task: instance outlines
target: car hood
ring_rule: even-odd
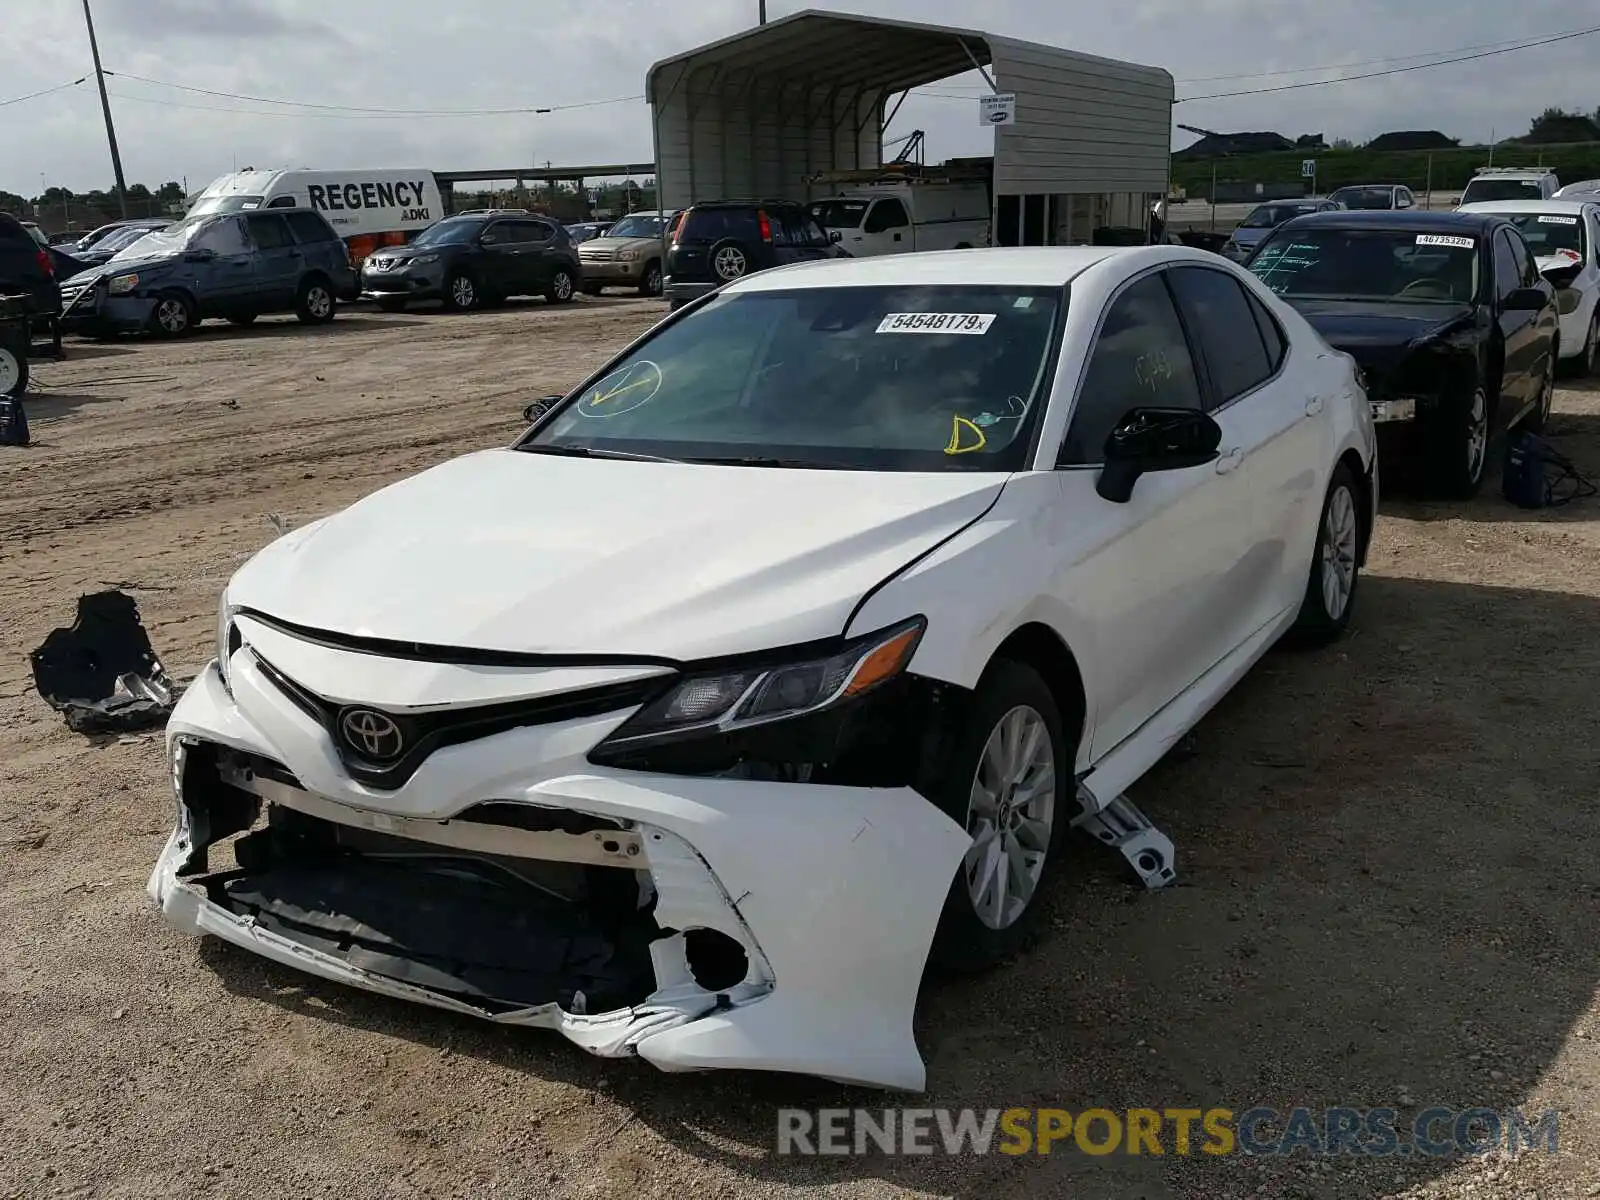
[[[1542,273],[1550,271],[1581,270],[1583,261],[1581,256],[1576,256],[1574,251],[1536,257],[1536,268]]]
[[[1382,372],[1393,368],[1416,345],[1448,335],[1473,323],[1473,308],[1460,304],[1424,304],[1347,301],[1290,300],[1297,309],[1333,348],[1350,354],[1362,367]]]
[[[1004,486],[1006,476],[965,472],[875,473],[565,458],[510,450],[490,450],[464,456],[382,489],[341,512],[276,541],[241,568],[229,587],[229,603],[288,623],[348,636],[526,654],[600,654],[682,661],[801,643],[841,634],[853,609],[868,590],[986,512]]]
[[[661,239],[653,237],[599,237],[586,240],[578,244],[580,251],[591,248],[616,253],[626,249],[645,249],[659,246]]]
[[[170,266],[177,261],[177,257],[169,254],[162,254],[137,259],[123,260],[113,263],[109,261],[91,265],[63,282],[63,286],[89,285],[109,274],[124,274],[130,271],[148,271],[160,267]]]

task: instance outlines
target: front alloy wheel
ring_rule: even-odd
[[[457,274],[450,279],[447,285],[446,300],[449,307],[463,311],[470,310],[478,305],[478,297],[475,286],[471,278],[462,274]]]
[[[1445,397],[1437,409],[1418,421],[1426,457],[1429,491],[1438,498],[1463,500],[1473,498],[1480,489],[1484,476],[1489,436],[1489,404],[1486,388],[1479,382],[1472,385],[1471,391]]]
[[[925,793],[966,830],[972,840],[952,881],[930,955],[930,966],[947,971],[968,972],[986,969],[1025,947],[1037,932],[1042,914],[1041,898],[1059,859],[1071,782],[1071,759],[1064,728],[1079,729],[1077,718],[1064,722],[1054,694],[1034,669],[1020,662],[1000,659],[989,667],[975,692],[962,729]]]

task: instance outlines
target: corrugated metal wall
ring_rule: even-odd
[[[1095,192],[1146,192],[1164,194],[1167,188],[1174,81],[1167,71],[986,35],[993,58],[993,72],[999,90],[1017,94],[1016,124],[995,128],[996,190],[1005,194]]]
[[[655,84],[663,99],[654,110],[656,179],[662,207],[671,209],[699,201],[750,197],[808,199],[805,176],[820,171],[877,167],[881,162],[881,127],[884,97],[881,90],[816,87],[770,79],[721,78],[704,69],[689,80],[673,76],[690,72],[676,66],[664,71]]]

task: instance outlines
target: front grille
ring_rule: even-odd
[[[580,260],[603,262],[612,261],[615,257],[615,252],[608,248],[593,248],[580,246],[579,251]]]
[[[395,259],[391,257],[374,257],[367,260],[368,264],[375,269],[386,270],[394,265]]]
[[[672,681],[661,677],[593,687],[538,698],[420,713],[395,713],[373,706],[339,704],[315,694],[282,673],[252,650],[264,677],[327,732],[352,779],[389,791],[403,786],[433,751],[528,726],[559,723],[633,708],[655,697]],[[362,745],[351,731],[351,715],[380,717],[393,725],[397,738],[394,753],[371,754],[372,741]]]

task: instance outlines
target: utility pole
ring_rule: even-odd
[[[767,11],[766,0],[759,0],[758,7],[758,23],[762,25],[767,24]]]
[[[100,58],[91,15],[89,0],[83,0],[83,9],[87,27],[111,156],[121,217],[127,218],[127,194],[124,175],[105,83],[105,77]]]

